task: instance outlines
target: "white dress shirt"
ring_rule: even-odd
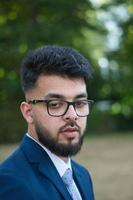
[[[68,159],[68,161],[66,162],[53,153],[48,149],[44,146],[38,141],[32,137],[29,133],[26,133],[26,135],[40,145],[46,152],[49,156],[52,161],[58,172],[61,177],[63,176],[65,172],[68,168],[72,170],[71,164],[71,160],[69,156]],[[75,188],[79,194],[80,198],[81,196],[77,187],[74,181]],[[80,199],[82,200],[82,198]]]

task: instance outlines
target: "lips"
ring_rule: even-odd
[[[74,138],[78,136],[79,134],[79,129],[74,127],[66,127],[68,128],[64,128],[61,132],[62,134],[68,138]]]

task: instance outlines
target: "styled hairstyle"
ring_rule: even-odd
[[[48,45],[50,46],[44,46],[28,53],[25,57],[22,63],[21,68],[21,78],[22,88],[24,92],[26,92],[35,87],[36,82],[41,74],[48,75],[57,75],[66,77],[71,78],[82,78],[87,82],[91,77],[92,79],[92,70],[90,65],[85,57],[83,56],[77,51],[73,49],[68,47],[64,47],[56,46]]]

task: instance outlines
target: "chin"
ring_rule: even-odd
[[[60,141],[60,142],[57,143],[61,144],[75,144],[79,143],[79,138],[68,138],[68,139]]]

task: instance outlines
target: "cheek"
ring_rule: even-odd
[[[47,127],[47,129],[53,132],[57,132],[60,126],[60,122],[59,118],[49,117],[51,116],[47,116],[43,117],[44,118],[40,121],[45,125],[43,126]]]
[[[82,132],[83,130],[84,132],[84,130],[86,127],[87,122],[87,118],[81,118],[80,124]]]

